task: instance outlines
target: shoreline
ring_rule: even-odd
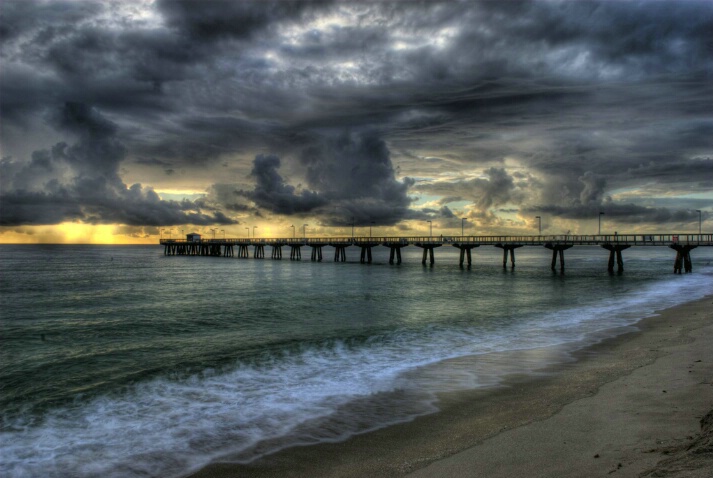
[[[214,463],[188,476],[192,478],[261,477],[356,477],[368,474],[374,477],[411,476],[415,478],[434,476],[603,476],[638,476],[681,448],[689,446],[700,431],[699,421],[713,406],[713,296],[664,310],[637,323],[638,330],[607,339],[573,353],[575,361],[548,367],[538,376],[510,376],[498,387],[440,394],[439,412],[349,438],[342,442],[289,448],[246,464]],[[713,466],[713,455],[703,453],[697,456]]]

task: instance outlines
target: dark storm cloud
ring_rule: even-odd
[[[0,71],[3,155],[14,157],[3,162],[3,194],[13,194],[17,212],[25,200],[37,218],[51,216],[42,205],[43,195],[66,195],[57,215],[91,221],[114,217],[109,202],[155,202],[147,185],[134,194],[121,177],[125,164],[140,164],[143,184],[172,180],[180,174],[211,176],[216,184],[235,184],[214,189],[214,202],[202,204],[216,218],[218,203],[226,212],[316,215],[326,223],[387,223],[439,213],[416,210],[408,191],[432,194],[440,207],[457,198],[472,202],[472,209],[484,217],[508,205],[579,217],[607,202],[636,218],[677,220],[677,214],[644,212],[616,203],[616,190],[636,190],[638,195],[709,193],[713,129],[709,104],[713,103],[711,41],[713,3],[701,1],[661,2],[315,2],[265,1],[49,2],[4,0],[0,8]],[[97,212],[87,216],[84,198],[93,189],[106,195],[106,207],[94,196]],[[172,206],[166,217],[169,222],[199,211]],[[146,217],[153,225],[165,201]],[[125,220],[140,221],[140,215],[124,210]],[[60,134],[48,141],[47,124]],[[48,115],[69,101],[76,106]],[[226,170],[239,171],[233,179],[224,177]],[[676,203],[655,209],[676,211]],[[252,168],[249,184],[239,184]],[[417,184],[401,174],[420,178]]]
[[[408,188],[414,184],[413,179],[405,178],[400,182],[396,179],[388,148],[384,140],[372,131],[359,134],[339,134],[304,150],[300,159],[301,163],[306,166],[306,178],[309,186],[318,191],[334,205],[343,207],[351,212],[357,223],[394,224],[408,215],[408,207],[412,201],[408,194]]]
[[[51,25],[58,29],[70,30],[72,24],[76,24],[101,12],[104,8],[100,3],[88,2],[64,1],[60,0],[48,2],[29,1],[3,1],[0,11],[0,41],[10,41],[28,31],[32,31],[46,25]]]
[[[372,131],[359,134],[342,133],[334,137],[322,137],[301,152],[300,163],[305,167],[307,188],[297,192],[295,187],[286,183],[278,171],[281,165],[281,159],[274,155],[260,155],[255,158],[251,174],[256,180],[255,190],[242,193],[261,207],[279,214],[307,213],[313,212],[329,224],[345,224],[349,223],[364,224],[391,225],[412,215],[408,208],[413,199],[408,196],[408,188],[413,185],[413,180],[406,178],[402,181],[396,180],[387,144]]]
[[[0,195],[0,225],[9,226],[32,224],[55,224],[67,221],[80,221],[91,224],[160,225],[183,224],[230,224],[235,222],[223,213],[207,206],[208,213],[203,212],[198,204],[190,202],[163,201],[152,189],[138,184],[128,186],[119,178],[118,169],[126,154],[125,147],[115,138],[117,131],[116,126],[88,105],[69,103],[50,117],[51,121],[61,130],[77,138],[76,144],[58,143],[50,150],[35,151],[29,163],[23,165],[8,159],[3,159],[0,165],[2,191]]]
[[[713,159],[707,158],[694,158],[686,160],[672,160],[655,162],[651,161],[628,169],[625,174],[629,180],[644,180],[655,181],[665,183],[681,183],[689,185],[691,192],[705,191],[710,190],[713,185]]]
[[[478,212],[485,212],[492,208],[508,204],[521,204],[525,197],[524,192],[513,177],[502,168],[493,167],[483,171],[482,177],[467,180],[449,181],[444,181],[432,184],[417,185],[414,190],[429,194],[442,195],[448,192],[455,192],[459,195],[451,198],[454,200],[468,200],[472,202]]]
[[[193,41],[212,41],[224,38],[235,38],[240,39],[249,37],[253,32],[259,31],[282,19],[297,17],[305,11],[319,4],[323,4],[328,2],[303,2],[287,0],[243,0],[238,2],[231,0],[213,0],[205,2],[197,2],[193,0],[160,0],[157,4],[169,26],[176,29],[187,33]]]
[[[587,171],[584,175],[579,178],[579,180],[584,186],[580,193],[580,204],[587,205],[593,203],[597,204],[601,202],[603,196],[606,190],[606,177],[598,176],[589,171]]]
[[[278,214],[307,213],[325,204],[326,200],[313,191],[302,190],[299,194],[295,194],[295,187],[285,183],[278,171],[280,164],[280,158],[273,155],[260,155],[255,158],[251,174],[256,180],[255,190],[245,194],[259,206]]]
[[[581,205],[577,207],[565,207],[549,206],[528,210],[527,213],[543,213],[562,218],[581,221],[586,220],[597,220],[600,212],[604,213],[603,219],[607,221],[617,221],[629,224],[647,224],[684,223],[698,220],[698,213],[692,210],[658,207],[649,207],[632,204],[619,204],[611,202],[597,205]]]

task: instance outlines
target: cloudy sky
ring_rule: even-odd
[[[307,223],[307,235],[332,235],[367,234],[371,225],[375,235],[428,235],[430,220],[435,234],[476,234],[537,234],[539,215],[543,234],[596,234],[599,212],[603,212],[602,232],[697,232],[700,209],[704,232],[713,229],[713,6],[710,1],[502,1],[346,2],[129,0],[75,1],[0,0],[0,242],[152,242],[161,235],[216,231],[229,237],[286,237]]]

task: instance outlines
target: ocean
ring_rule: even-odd
[[[713,247],[692,250],[693,274],[673,275],[674,252],[665,247],[641,247],[624,250],[625,273],[607,273],[608,252],[598,247],[576,247],[565,252],[567,270],[564,274],[550,271],[551,251],[529,246],[516,250],[516,269],[502,267],[502,250],[489,247],[474,248],[471,269],[458,267],[458,249],[446,247],[435,249],[435,266],[422,266],[420,248],[406,247],[402,265],[388,265],[388,248],[376,248],[373,264],[359,264],[359,248],[348,248],[346,263],[332,263],[332,248],[325,248],[323,263],[311,262],[305,250],[302,261],[264,259],[219,257],[163,256],[163,246],[1,245],[0,254],[0,477],[181,477],[217,459],[246,463],[287,446],[338,440],[439,410],[438,393],[496,386],[510,373],[536,374],[546,366],[571,359],[571,353],[603,339],[635,329],[637,321],[659,310],[713,293]]]

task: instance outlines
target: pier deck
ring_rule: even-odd
[[[423,264],[434,263],[434,248],[449,245],[460,249],[460,265],[467,261],[469,267],[472,262],[471,249],[483,246],[493,246],[503,249],[503,267],[507,267],[509,255],[511,267],[515,266],[515,249],[525,246],[541,246],[553,251],[551,267],[554,271],[559,257],[560,269],[564,271],[564,251],[574,246],[593,245],[602,247],[610,251],[608,269],[612,271],[616,260],[618,271],[623,271],[622,251],[631,247],[669,247],[677,252],[673,272],[692,272],[691,250],[700,246],[713,246],[713,234],[616,234],[612,235],[544,235],[522,236],[441,236],[367,237],[254,238],[197,239],[193,237],[186,239],[160,239],[165,255],[188,255],[233,257],[235,247],[240,258],[249,258],[249,247],[254,247],[253,258],[264,258],[264,246],[272,246],[272,259],[282,259],[282,247],[291,247],[290,260],[301,260],[301,247],[312,247],[311,261],[322,261],[322,248],[326,246],[335,248],[334,262],[346,261],[345,249],[352,246],[361,247],[361,263],[368,263],[372,261],[371,249],[380,245],[391,249],[389,263],[401,263],[401,248],[412,245],[423,249]]]

